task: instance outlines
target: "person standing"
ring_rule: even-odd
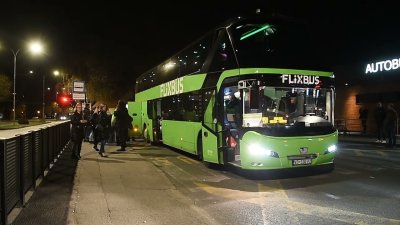
[[[71,158],[80,160],[81,156],[80,155],[82,143],[84,138],[84,127],[86,126],[87,122],[88,121],[83,118],[82,108],[82,104],[81,103],[77,103],[75,107],[75,111],[71,117],[71,141],[73,145],[72,148],[72,153]]]
[[[126,142],[128,138],[128,130],[133,119],[129,116],[128,111],[125,105],[125,101],[119,100],[118,102],[116,111],[114,112],[115,120],[115,124],[118,140],[121,147],[122,148],[117,151],[125,151],[126,146]]]
[[[374,112],[374,116],[377,128],[377,141],[375,142],[386,143],[384,127],[383,128],[384,119],[385,121],[386,112],[381,102],[378,102],[376,108]]]
[[[90,122],[92,126],[93,140],[93,149],[98,152],[100,150],[97,147],[99,141],[98,132],[96,128],[97,123],[98,125],[99,115],[99,106],[96,106],[94,109],[90,119]]]
[[[109,117],[107,114],[107,105],[105,105],[101,104],[99,108],[100,108],[98,116],[98,123],[96,126],[96,128],[98,132],[98,138],[100,142],[100,146],[99,153],[101,157],[106,157],[105,152],[105,144],[108,139],[109,135],[110,123]]]
[[[115,141],[117,146],[120,146],[118,135],[116,128],[116,119],[114,114],[118,107],[118,103],[115,107],[114,111],[115,112],[111,113],[111,124],[114,140]]]
[[[388,137],[387,147],[392,148],[396,145],[396,134],[398,115],[395,109],[394,110],[394,105],[390,103],[387,108],[386,115],[384,122],[384,130],[385,128],[387,139]]]
[[[89,138],[91,130],[90,122],[88,122],[84,128],[84,140],[85,142],[89,142]],[[85,104],[85,108],[83,110],[83,116],[84,120],[89,121],[90,121],[91,113],[89,107],[89,105],[87,104]]]
[[[362,129],[362,133],[365,134],[366,134],[367,129],[367,125],[368,111],[366,108],[362,107],[359,110],[359,118],[361,121]]]

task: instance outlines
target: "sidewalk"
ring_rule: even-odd
[[[358,132],[352,132],[354,133],[340,134],[339,135],[339,142],[362,143],[360,144],[371,144],[376,145],[385,146],[386,144],[378,142],[377,141],[376,143],[377,139],[374,135],[365,134],[361,134]],[[400,146],[400,137],[398,136],[397,135],[396,144],[396,148],[399,148]]]
[[[128,146],[126,152],[117,152],[118,146],[106,146],[106,153],[108,157],[101,157],[92,148],[92,144],[84,142],[82,146],[81,161],[71,159],[71,151],[68,147],[61,156],[28,201],[26,207],[22,209],[12,224],[18,225],[101,225],[164,224],[215,224],[212,218],[187,197],[182,195],[181,188],[172,183],[153,161],[161,154],[166,154],[163,149],[155,148],[142,142],[131,142]]]

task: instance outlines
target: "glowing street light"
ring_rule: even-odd
[[[66,74],[62,72],[61,72],[58,70],[54,70],[53,73],[53,75],[58,77],[59,76],[61,75],[63,80],[63,87],[65,84],[65,76]]]
[[[15,117],[16,109],[16,68],[17,56],[20,51],[20,49],[19,49],[15,51],[12,49],[10,49],[14,56],[14,72],[13,95],[13,120],[15,124],[16,115]],[[43,51],[43,47],[41,43],[37,41],[33,41],[35,42],[30,42],[28,46],[31,53],[32,52],[34,54],[41,54]]]
[[[31,42],[29,46],[30,50],[33,54],[41,54],[43,51],[43,46],[40,42],[36,41],[32,42]]]

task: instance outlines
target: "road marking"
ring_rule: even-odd
[[[294,201],[289,199],[285,191],[282,187],[280,181],[269,181],[264,184],[261,182],[257,183],[258,193],[256,194],[250,191],[235,190],[228,187],[224,188],[216,186],[212,186],[205,183],[195,183],[199,188],[208,193],[219,197],[241,201],[245,201],[251,203],[260,205],[262,207],[263,225],[272,224],[272,222],[268,220],[270,209],[270,207],[276,207],[280,206],[287,207],[287,212],[283,207],[282,209],[285,213],[287,217],[289,217],[299,223],[298,215],[308,215],[312,216],[317,215],[322,218],[329,220],[339,221],[344,223],[355,224],[370,225],[381,224],[396,225],[400,224],[400,220],[393,219],[376,216],[355,212],[351,212],[346,210],[336,209],[332,207],[328,207]],[[341,197],[325,193],[327,196],[334,199],[337,199]]]
[[[172,165],[172,163],[166,159],[161,157],[157,157],[155,158],[154,159],[154,164],[158,166],[167,166]]]
[[[382,151],[377,151],[378,154],[384,157],[387,157],[388,155],[388,154]]]
[[[358,172],[353,170],[349,170],[341,168],[338,168],[334,170],[336,171],[334,172],[345,175],[350,175],[357,174]]]
[[[338,209],[327,207],[302,203],[300,202],[296,202],[292,201],[292,204],[296,206],[296,209],[298,213],[314,216],[314,215],[331,220],[341,221],[342,222],[352,224],[372,225],[379,224],[397,225],[400,224],[400,220],[391,219],[387,218],[369,215],[356,212],[352,212],[345,210]]]
[[[336,200],[340,199],[340,197],[329,193],[323,193],[328,197]]]
[[[358,156],[364,156],[364,154],[359,150],[354,150],[355,154]]]
[[[177,159],[182,161],[188,164],[198,164],[197,161],[194,160],[183,156],[178,156]]]

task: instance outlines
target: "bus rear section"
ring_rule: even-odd
[[[129,137],[132,138],[139,138],[143,136],[143,122],[142,103],[140,102],[134,102],[130,101],[127,103],[128,111],[129,115],[133,118],[132,125],[133,125],[133,129],[131,130],[129,130]]]

